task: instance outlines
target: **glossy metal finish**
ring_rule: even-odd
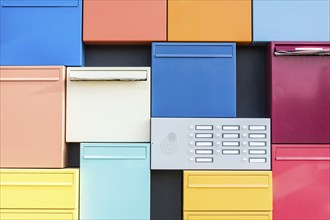
[[[330,56],[321,55],[311,56],[274,56],[275,49],[287,49],[307,47],[312,48],[329,48],[330,43],[277,43],[270,44],[270,52],[269,54],[271,62],[270,72],[271,104],[272,134],[272,143],[330,143]]]
[[[329,143],[322,145],[273,145],[273,159],[272,163],[273,167],[273,193],[274,201],[273,216],[274,220],[298,220],[309,220],[313,219],[326,220],[330,219],[330,147]]]

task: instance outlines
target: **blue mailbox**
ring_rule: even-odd
[[[81,143],[80,154],[80,218],[85,220],[89,219],[124,220],[150,220],[150,143]]]
[[[236,117],[236,43],[152,43],[152,117]]]
[[[253,41],[256,42],[283,41],[330,41],[330,0],[287,0],[283,1],[275,0],[253,0]]]
[[[84,65],[82,35],[82,0],[0,0],[1,3],[0,8],[0,65],[26,66],[33,65],[53,65],[80,66]]]

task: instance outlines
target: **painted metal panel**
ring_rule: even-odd
[[[81,38],[82,32],[82,0],[1,0],[0,5],[0,48],[1,54],[0,65],[11,65],[18,66],[25,65],[29,66],[34,65],[53,65],[80,66],[84,64],[83,45]]]
[[[81,175],[80,214],[80,219],[111,219],[115,220],[119,219],[144,220],[150,219],[150,144],[146,143],[81,143],[81,154],[80,163]],[[127,209],[129,206],[129,212]]]
[[[318,219],[330,219],[330,161],[330,144],[282,144],[284,145],[274,144],[272,145],[273,151],[272,157],[273,163],[273,180],[274,190],[273,194],[274,200],[274,204],[273,215],[274,219],[281,219],[294,220],[299,219],[303,220]]]
[[[150,142],[150,67],[90,67],[76,68],[72,67],[68,68],[67,89],[67,103],[66,138],[67,142]]]
[[[272,143],[330,143],[330,92],[330,46],[329,42],[311,43],[275,42],[270,45],[269,56],[271,60],[270,75],[270,104],[272,124]]]
[[[152,82],[152,117],[236,117],[236,45],[233,43],[153,43],[152,48],[152,69],[153,73]]]
[[[79,183],[79,169],[0,169],[0,208],[3,209],[78,209]]]
[[[0,69],[0,107],[1,111],[0,118],[0,132],[1,136],[0,141],[0,147],[1,151],[0,158],[0,167],[5,168],[63,168],[66,164],[65,124],[65,67],[60,67],[40,66],[36,67],[32,66],[26,67],[1,66]]]
[[[330,41],[330,1],[326,0],[311,0],[307,1],[301,0],[287,0],[283,1],[273,0],[253,0],[253,41],[256,42],[283,41]]]
[[[271,220],[272,218],[272,213],[270,212],[184,212],[184,220]]]
[[[272,175],[270,171],[184,171],[184,180],[183,184],[184,192],[184,211],[272,211]]]
[[[180,0],[168,0],[168,40],[171,41],[213,41],[232,42],[249,43],[252,39],[252,5],[251,0],[227,1],[199,0],[190,1]]]
[[[0,209],[0,219],[7,220],[77,220],[78,218],[78,210],[55,210],[33,209]]]
[[[130,43],[149,43],[153,41],[166,41],[167,23],[167,0],[161,0],[154,1],[146,0],[127,0],[123,1],[119,0],[103,1],[98,1],[84,0],[84,4],[83,39],[85,43],[90,44]]]

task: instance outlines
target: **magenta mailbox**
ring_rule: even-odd
[[[330,55],[330,42],[318,43],[306,43],[274,42],[270,44],[270,96],[270,111],[272,122],[272,143],[307,143],[311,144],[316,143],[330,143]]]

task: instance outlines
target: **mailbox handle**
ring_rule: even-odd
[[[119,71],[71,71],[69,75],[69,80],[72,81],[147,81],[147,72],[145,71],[121,71],[117,70]]]
[[[280,46],[275,46],[274,56],[310,56],[312,55],[317,56],[329,56],[330,54],[330,46],[322,45],[306,46],[302,45],[282,46],[278,45]]]

